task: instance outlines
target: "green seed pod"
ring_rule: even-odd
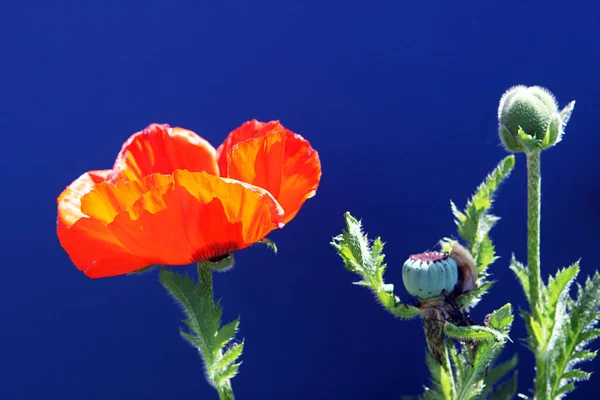
[[[441,296],[444,291],[448,294],[452,292],[458,280],[458,268],[456,262],[445,253],[437,252],[430,252],[421,254],[411,255],[404,264],[402,272],[403,281],[406,289],[410,294],[422,300],[432,299]]]
[[[559,111],[558,105],[553,95],[547,89],[537,86],[528,87],[521,85],[511,88],[504,93],[500,101],[498,113],[500,139],[507,150],[514,152],[528,152],[540,150],[553,146],[561,140],[566,125],[574,106],[574,101],[568,104],[563,110]]]

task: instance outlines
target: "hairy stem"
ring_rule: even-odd
[[[532,317],[541,323],[539,310],[542,284],[541,282],[540,259],[540,231],[541,209],[541,182],[540,151],[527,153],[528,206],[528,261],[529,283]],[[549,390],[548,361],[548,356],[546,347],[544,343],[537,343],[535,351],[536,368],[535,389],[535,394],[534,398],[537,400],[545,400],[550,398]]]
[[[527,153],[527,170],[528,192],[528,261],[529,281],[531,308],[534,317],[538,317],[538,306],[540,301],[541,283],[540,260],[540,223],[541,201],[541,186],[540,151]]]
[[[444,328],[445,323],[441,312],[434,307],[429,308],[425,308],[422,312],[423,327],[425,334],[428,348],[431,355],[438,365],[434,367],[440,371],[433,370],[434,368],[430,364],[431,371],[431,375],[438,378],[441,384],[440,387],[450,387],[449,391],[442,394],[446,400],[450,400],[454,399],[456,394],[456,388],[450,362]],[[444,385],[444,381],[448,381],[449,385]]]
[[[217,389],[219,394],[219,399],[222,400],[234,400],[234,396],[230,381],[229,380]]]
[[[203,297],[212,304],[214,305],[212,270],[212,266],[210,263],[202,262],[197,263],[198,271],[199,286]],[[231,384],[231,381],[228,379],[219,386],[216,386],[213,381],[213,385],[218,392],[220,400],[234,400],[234,395]]]

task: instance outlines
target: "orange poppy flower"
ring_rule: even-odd
[[[316,176],[309,179],[305,159],[319,159],[306,140],[289,133],[293,139],[274,131],[283,129],[279,123],[270,123],[276,128],[246,140],[242,137],[228,138],[226,154],[232,161],[227,164],[232,173],[219,175],[217,152],[209,143],[191,131],[154,124],[133,135],[126,141],[111,170],[90,171],[77,178],[58,198],[57,233],[61,244],[77,267],[90,277],[107,277],[133,272],[154,264],[183,265],[219,257],[249,246],[264,238],[268,233],[292,219],[305,200],[313,195],[320,177],[320,166],[313,168]],[[275,176],[275,180],[265,180],[266,187],[260,187],[257,177]],[[250,146],[245,144],[262,137],[264,141]],[[286,204],[290,211],[284,211],[277,198]],[[271,143],[280,146],[284,147],[274,152]],[[292,171],[290,166],[297,165],[298,171]],[[308,181],[306,188],[299,187]],[[247,171],[256,171],[253,176]],[[245,175],[234,171],[245,171]],[[286,178],[294,181],[285,183]]]

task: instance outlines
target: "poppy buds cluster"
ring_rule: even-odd
[[[410,256],[403,266],[402,276],[406,290],[412,295],[421,300],[430,300],[438,298],[443,295],[452,293],[459,294],[474,290],[477,280],[477,268],[471,255],[459,244],[455,242],[450,253],[436,252],[427,252]]]
[[[547,89],[537,86],[528,87],[521,85],[508,89],[501,98],[498,111],[499,127],[499,136],[505,148],[512,152],[527,152],[543,150],[554,145],[560,141],[574,106],[574,101],[568,104],[564,109],[560,110],[554,96]]]

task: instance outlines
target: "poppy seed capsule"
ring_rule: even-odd
[[[450,293],[452,292],[458,281],[459,276],[457,263],[445,253],[439,252],[428,252],[420,254],[411,255],[404,264],[402,272],[403,282],[407,291],[412,295],[423,300],[439,297],[443,292]]]

